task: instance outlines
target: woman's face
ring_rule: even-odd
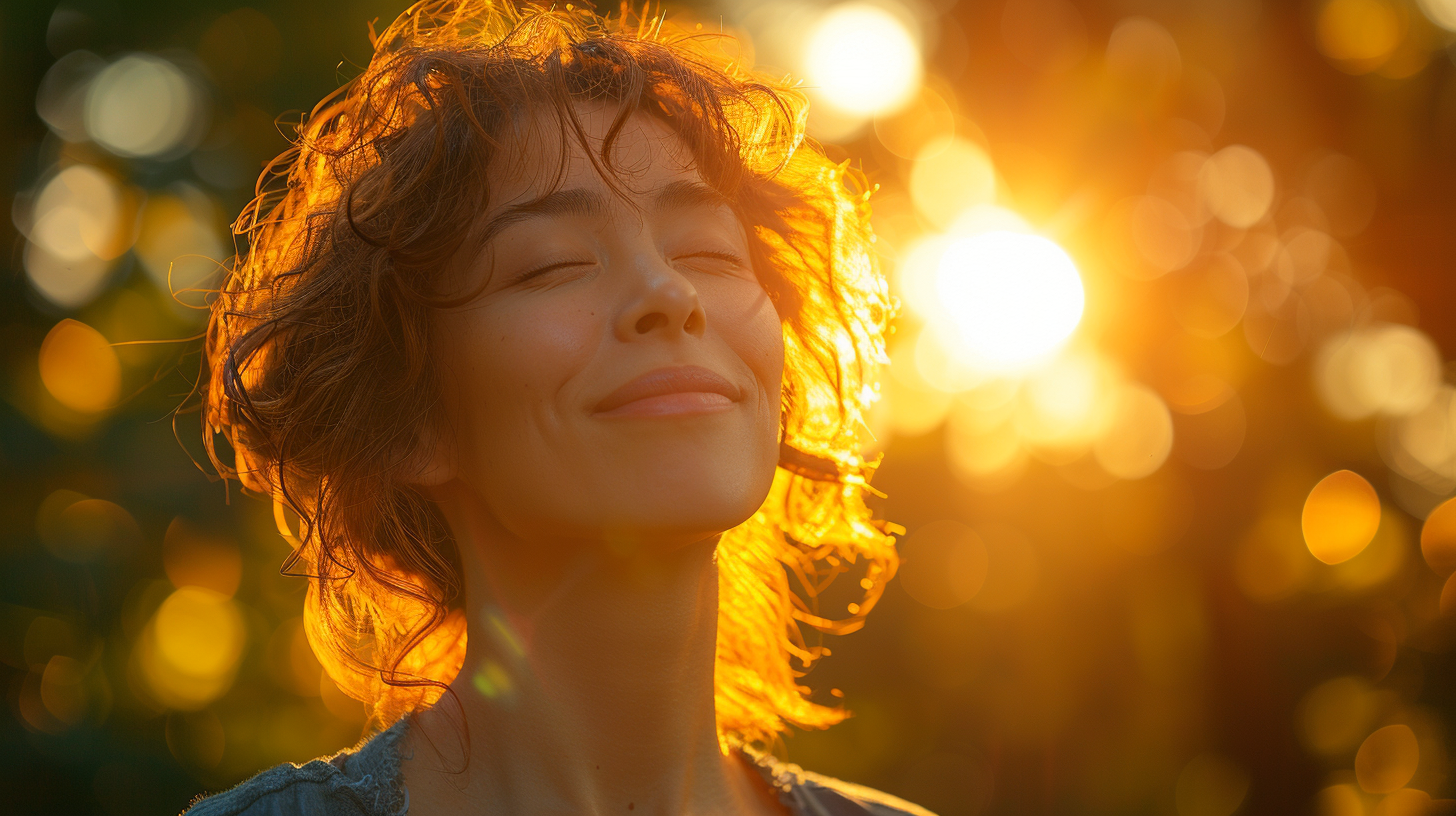
[[[672,546],[706,538],[737,525],[757,510],[767,493],[776,466],[783,350],[780,320],[749,264],[745,229],[722,198],[703,182],[684,144],[655,118],[640,115],[630,119],[613,146],[617,191],[601,177],[575,139],[567,139],[567,164],[558,180],[559,141],[541,140],[529,155],[502,156],[491,168],[492,200],[483,216],[487,238],[482,252],[466,264],[463,285],[485,287],[474,302],[440,313],[436,328],[445,422],[441,477],[461,480],[508,533],[527,540],[602,541],[617,546]],[[577,110],[596,153],[615,109],[585,105]]]

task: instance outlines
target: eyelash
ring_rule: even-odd
[[[565,268],[592,265],[588,261],[564,261],[545,265],[523,273],[516,278],[512,283],[517,284],[525,283],[546,273]],[[679,259],[700,258],[710,258],[727,262],[741,268],[747,269],[747,261],[739,255],[730,252],[712,251],[702,251],[679,256]]]
[[[592,262],[582,261],[565,261],[548,264],[531,270],[521,274],[512,281],[513,285],[527,282],[543,274],[560,269],[581,266],[589,266]]]
[[[702,251],[679,256],[679,259],[700,258],[711,258],[724,261],[745,269],[748,265],[746,260],[737,254],[729,252],[713,251]]]

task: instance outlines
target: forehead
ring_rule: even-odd
[[[486,172],[491,187],[487,209],[493,210],[539,198],[557,190],[581,189],[600,193],[604,197],[622,196],[640,203],[667,185],[679,181],[702,181],[693,156],[681,138],[657,117],[637,112],[628,118],[614,135],[604,162],[603,147],[619,110],[615,103],[578,103],[572,107],[582,131],[576,132],[567,118],[548,112],[533,113],[517,126],[516,136],[493,158]]]

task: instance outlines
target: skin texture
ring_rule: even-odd
[[[613,148],[618,190],[594,169],[583,146],[568,138],[563,174],[552,122],[527,155],[504,155],[491,169],[492,201],[480,223],[498,225],[478,256],[462,259],[459,285],[485,288],[469,305],[441,313],[435,327],[443,394],[439,427],[430,433],[420,486],[439,505],[461,550],[469,643],[464,667],[442,704],[417,715],[402,756],[412,813],[728,814],[784,813],[774,796],[740,757],[719,750],[712,707],[717,604],[716,538],[756,512],[768,492],[776,464],[783,354],[780,320],[749,266],[744,229],[724,202],[714,201],[679,139],[660,121],[639,114],[630,119]],[[684,367],[699,367],[719,382],[617,405],[634,387]],[[606,105],[576,109],[595,152],[616,110]]]

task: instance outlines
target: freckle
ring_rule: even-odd
[[[629,801],[628,809],[629,811],[635,809],[635,804],[630,802]]]

